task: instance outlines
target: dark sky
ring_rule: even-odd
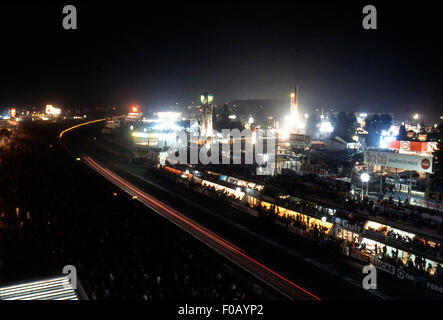
[[[352,111],[400,112],[405,113],[419,112],[439,116],[443,109],[441,62],[442,57],[441,8],[433,1],[408,2],[374,1],[366,3],[362,2],[269,1],[265,3],[257,2],[158,2],[112,3],[104,2],[88,2],[0,4],[1,75],[0,106],[53,103],[61,105],[124,105],[134,102],[147,107],[169,106],[177,101],[185,105],[198,98],[202,91],[213,92],[217,103],[237,99],[285,99],[295,84],[300,91],[300,106],[307,110],[321,107]],[[378,30],[368,31],[362,28],[362,7],[368,3],[376,5],[378,13]],[[78,29],[66,31],[62,27],[62,7],[67,4],[75,4],[78,11]]]

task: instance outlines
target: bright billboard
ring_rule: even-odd
[[[390,152],[378,151],[374,151],[365,151],[365,155],[364,159],[365,163],[370,164],[402,169],[406,170],[421,171],[425,172],[432,173],[433,170],[432,165],[432,156],[426,156],[407,154],[403,154]]]
[[[397,140],[389,142],[389,148],[398,150],[403,151],[427,152],[432,152],[436,150],[438,145],[437,146],[437,142],[431,142],[409,141],[400,141]]]

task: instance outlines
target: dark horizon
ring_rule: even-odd
[[[78,30],[63,30],[62,25],[64,4],[49,4],[3,5],[0,20],[1,36],[3,40],[0,107],[53,104],[70,106],[123,105],[137,103],[145,107],[167,107],[176,103],[186,105],[198,99],[201,92],[212,92],[218,105],[227,101],[247,99],[285,99],[296,84],[300,91],[300,108],[306,111],[321,107],[347,111],[389,112],[402,114],[421,113],[427,118],[440,116],[443,83],[440,76],[442,51],[438,10],[433,4],[425,6],[389,4],[374,2],[378,12],[378,30],[369,31],[362,28],[362,9],[365,3],[339,4],[265,4],[224,2],[208,5],[196,2],[180,3],[112,3],[98,2],[91,4],[81,2],[76,4],[78,16]]]

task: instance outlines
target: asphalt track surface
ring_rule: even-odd
[[[410,298],[418,298],[410,289],[417,294],[421,291],[410,287],[409,290],[402,290],[396,286],[401,282],[393,281],[384,275],[379,275],[385,290],[365,290],[361,286],[363,275],[361,271],[363,266],[344,257],[331,256],[327,252],[313,252],[312,245],[293,236],[275,226],[266,226],[266,230],[258,224],[255,218],[238,212],[226,206],[212,206],[213,200],[195,194],[195,192],[168,185],[167,183],[159,184],[153,177],[148,177],[144,169],[129,163],[126,157],[122,156],[122,151],[104,144],[103,141],[90,138],[99,134],[91,132],[91,130],[75,129],[63,138],[66,146],[77,156],[81,155],[85,164],[132,196],[135,196],[152,211],[162,216],[195,237],[243,269],[249,272],[290,299],[316,300],[318,299],[373,299]]]
[[[250,273],[275,289],[290,299],[305,300],[321,300],[317,296],[298,286],[250,257],[241,249],[187,217],[181,213],[136,187],[121,177],[101,165],[88,156],[82,158],[90,167],[111,182],[132,196],[135,197],[153,211],[159,214],[219,253],[246,271]]]

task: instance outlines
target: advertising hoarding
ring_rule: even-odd
[[[431,173],[433,172],[433,156],[428,156],[416,155],[395,153],[391,152],[379,151],[365,151],[364,162],[367,164],[377,165],[407,170],[419,171]]]
[[[398,150],[403,151],[427,152],[432,152],[436,150],[437,148],[437,143],[435,142],[430,142],[408,141],[402,141],[397,140],[389,142],[389,148]]]
[[[311,139],[309,135],[301,134],[297,134],[291,133],[289,139],[289,141],[292,146],[299,147],[307,147],[311,146]]]

